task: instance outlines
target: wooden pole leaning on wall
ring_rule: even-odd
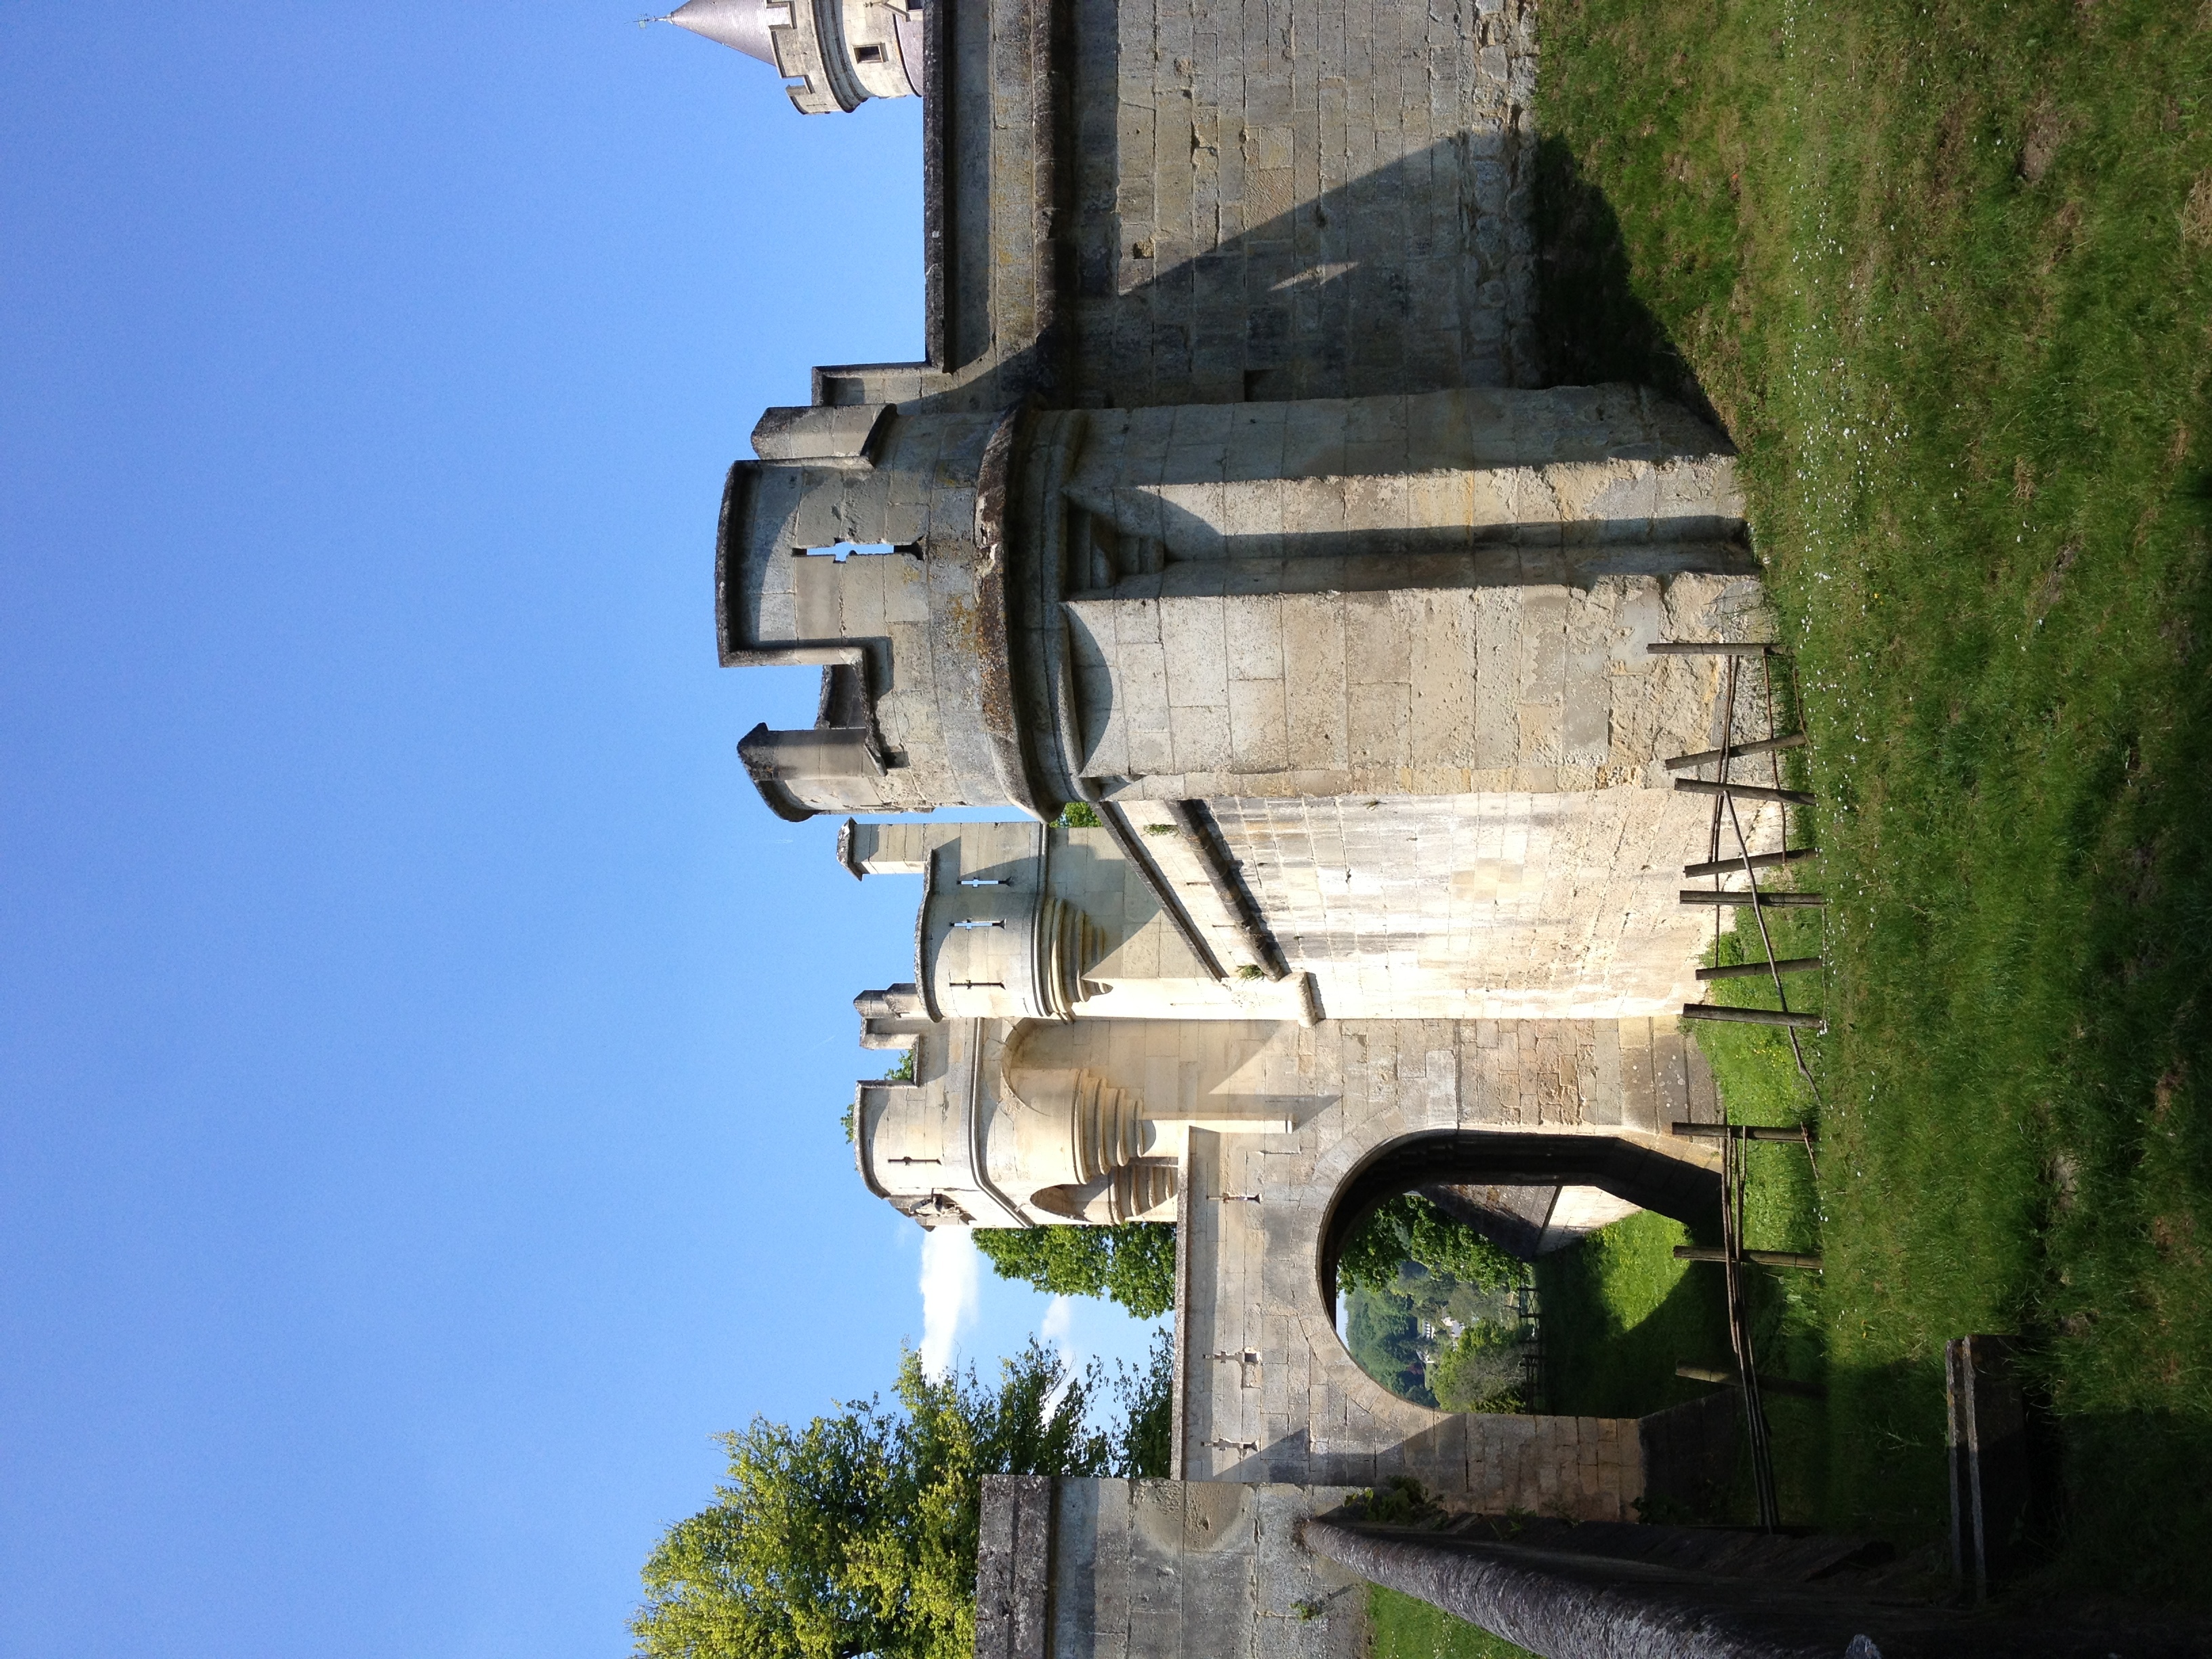
[[[1683,1006],[1681,1018],[1687,1019],[1750,1024],[1808,1029],[1823,1029],[1826,1020],[1818,1014],[1700,1004]]]
[[[1716,966],[1698,969],[1695,976],[1702,981],[1753,977],[1765,978],[1773,975],[1814,971],[1822,967],[1822,958],[1814,957]],[[1762,902],[1768,896],[1761,894]]]
[[[1669,771],[1684,770],[1727,759],[1734,759],[1785,750],[1804,745],[1808,740],[1806,734],[1801,732],[1778,737],[1730,744],[1723,748],[1674,757],[1663,761],[1664,768]]]
[[[1716,796],[1730,796],[1747,800],[1771,802],[1804,806],[1815,805],[1817,798],[1810,792],[1729,782],[1718,782],[1696,779],[1677,778],[1673,785],[1676,792]]]
[[[1824,894],[1785,890],[1774,891],[1743,890],[1680,890],[1679,901],[1684,904],[1720,906],[1762,906],[1767,908],[1824,908],[1826,902]]]
[[[1707,860],[1684,866],[1683,873],[1686,878],[1698,878],[1778,867],[1818,856],[1819,848],[1810,847]]]
[[[1772,1376],[1762,1372],[1759,1376],[1759,1386],[1765,1391],[1809,1399],[1825,1399],[1826,1391],[1818,1385]],[[1678,1378],[1729,1387],[1739,1386],[1739,1380],[1733,1370],[1679,1363],[1674,1371]]]
[[[1820,1272],[1823,1270],[1822,1258],[1819,1255],[1790,1252],[1744,1249],[1733,1259],[1736,1261],[1768,1267]],[[1727,1264],[1731,1259],[1726,1248],[1720,1246],[1679,1245],[1673,1248],[1674,1259],[1689,1262]]]

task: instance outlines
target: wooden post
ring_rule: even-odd
[[[1676,1137],[1725,1139],[1729,1138],[1762,1142],[1802,1143],[1809,1138],[1817,1139],[1808,1128],[1802,1127],[1747,1126],[1726,1124],[1712,1124],[1676,1121],[1670,1125],[1670,1133]]]
[[[1769,977],[1773,974],[1813,971],[1823,964],[1820,957],[1792,958],[1770,962],[1749,963],[1698,969],[1696,975],[1701,981],[1740,978]]]
[[[1977,1604],[2020,1562],[2031,1505],[2025,1401],[2015,1368],[2014,1343],[2005,1336],[1978,1334],[1949,1340],[1945,1346],[1954,1569],[1961,1590]]]
[[[1816,805],[1817,797],[1810,792],[1774,788],[1766,787],[1683,778],[1675,780],[1674,787],[1677,792],[1711,795],[1729,795],[1749,800],[1768,801],[1806,806]]]
[[[1819,1272],[1822,1270],[1822,1257],[1798,1253],[1745,1249],[1737,1259],[1758,1266]],[[1674,1248],[1673,1257],[1678,1261],[1725,1264],[1729,1259],[1727,1250],[1717,1246],[1680,1245]]]
[[[1744,1023],[1819,1030],[1826,1025],[1824,1019],[1818,1014],[1751,1008],[1741,1008],[1707,1005],[1685,1005],[1681,1018],[1730,1023]]]
[[[1771,642],[1744,642],[1708,641],[1705,642],[1663,641],[1647,645],[1648,653],[1655,655],[1766,655],[1775,648]]]

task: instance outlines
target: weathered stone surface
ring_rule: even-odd
[[[1047,1659],[1051,1651],[1049,1615],[1055,1482],[1050,1477],[994,1475],[984,1477],[978,1552],[975,1659]]]
[[[1312,973],[1330,1016],[1601,1021],[1667,1018],[1698,994],[1693,970],[1711,925],[1676,902],[1682,862],[1704,844],[1710,802],[1640,787],[1575,793],[1213,799],[1208,805],[1290,967]]]
[[[1051,1481],[1053,1526],[1025,1535],[1033,1558],[1024,1568],[1049,1589],[1051,1659],[1355,1659],[1366,1649],[1365,1589],[1353,1576],[1305,1549],[1297,1534],[1304,1517],[1352,1495],[1342,1488],[1063,1477]],[[1016,1496],[1006,1481],[992,1480],[984,1488],[985,1535],[994,1540],[1010,1533]],[[978,1659],[1012,1653],[996,1601],[988,1621],[979,1601]],[[993,1583],[1008,1575],[994,1557]]]
[[[1363,8],[1322,0],[1258,9],[1219,0],[1079,7],[1040,27],[1037,4],[997,0],[988,7],[932,9],[932,31],[948,58],[940,167],[948,319],[927,395],[967,408],[1001,406],[1018,387],[1096,404],[1233,402],[1535,381],[1534,240],[1528,211],[1534,150],[1527,119],[1535,76],[1534,10],[1527,4]]]
[[[1723,680],[1715,659],[1649,654],[1657,641],[1756,637],[1768,629],[1726,445],[1679,410],[1629,387],[1497,391],[992,417],[867,407],[771,411],[758,437],[764,458],[732,469],[719,540],[720,635],[726,664],[822,665],[826,680],[816,731],[750,737],[746,761],[779,813],[998,804],[1048,817],[1064,802],[1664,791],[1663,758],[1717,741]]]
[[[1661,1565],[1656,1560],[1358,1524],[1331,1516],[1308,1521],[1302,1532],[1309,1547],[1368,1579],[1421,1599],[1551,1659],[2108,1659],[2202,1653],[2206,1632],[2181,1624],[2070,1626],[2062,1620],[1978,1620],[1945,1608],[1879,1604],[1855,1599],[1845,1590],[1799,1583],[1800,1565],[1785,1559],[1742,1564],[1742,1577]],[[1625,1541],[1619,1532],[1599,1543]]]

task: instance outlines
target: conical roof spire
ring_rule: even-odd
[[[660,19],[741,52],[774,66],[775,60],[769,34],[769,0],[688,0],[686,3]]]

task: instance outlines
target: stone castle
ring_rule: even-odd
[[[772,64],[801,112],[848,111],[870,96],[923,98],[927,338],[921,362],[816,368],[809,406],[769,410],[728,477],[717,540],[716,617],[724,664],[818,665],[823,689],[811,728],[747,733],[738,751],[768,809],[792,821],[830,814],[847,871],[918,881],[914,979],[858,998],[866,1046],[912,1052],[913,1081],[861,1083],[854,1118],[860,1178],[924,1227],[1178,1223],[1173,1482],[1054,1482],[1001,1490],[987,1517],[983,1649],[1106,1656],[1357,1650],[1345,1620],[1281,1618],[1276,1601],[1350,1582],[1292,1543],[1293,1518],[1397,1472],[1480,1507],[1619,1520],[1703,1456],[1711,1412],[1621,1420],[1446,1414],[1396,1398],[1356,1368],[1335,1334],[1335,1259],[1352,1227],[1395,1192],[1437,1191],[1528,1254],[1641,1204],[1687,1218],[1718,1203],[1713,1163],[1668,1126],[1717,1118],[1710,1076],[1676,1028],[1703,939],[1674,890],[1705,845],[1710,800],[1676,793],[1668,763],[1711,751],[1733,726],[1723,657],[1650,647],[1765,640],[1769,628],[1727,442],[1686,410],[1637,386],[1545,384],[1530,197],[1535,15],[1524,0],[690,0],[671,20]],[[952,805],[1005,809],[1005,822],[935,824],[906,817]]]

